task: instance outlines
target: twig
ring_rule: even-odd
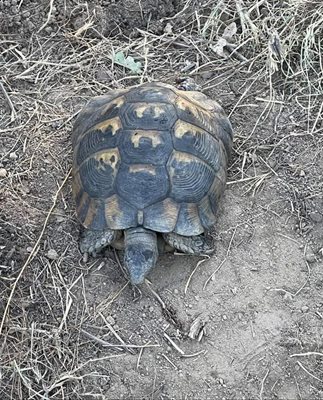
[[[138,370],[140,363],[141,358],[144,350],[144,348],[143,346],[140,350],[139,355],[137,360],[136,369]]]
[[[13,295],[18,284],[18,283],[22,276],[26,268],[36,255],[38,251],[38,247],[40,243],[44,233],[50,217],[56,205],[57,200],[60,193],[71,173],[71,170],[69,170],[62,183],[59,187],[55,194],[52,205],[46,216],[42,229],[38,238],[35,244],[26,261],[22,267],[14,283],[9,296],[2,318],[0,326],[0,335],[1,335],[5,321]]]
[[[176,365],[163,353],[161,355],[173,366],[176,371],[178,369]]]
[[[308,352],[304,353],[297,353],[290,355],[291,359],[293,357],[308,356],[315,355],[315,356],[319,356],[323,357],[323,353],[317,352]]]
[[[148,288],[160,304],[162,308],[162,309],[166,309],[166,305],[165,304],[159,295],[154,291],[150,285],[152,284],[147,280],[149,279],[145,279],[145,283]]]
[[[316,380],[321,381],[319,382],[323,382],[323,380],[322,380],[314,375],[309,371],[298,361],[297,360],[297,364],[309,375]]]
[[[198,267],[207,260],[210,259],[210,256],[206,255],[205,254],[205,258],[197,262],[196,266],[195,267],[191,273],[189,277],[185,286],[184,293],[185,295],[187,292],[187,290],[191,281],[192,278]]]
[[[50,20],[53,8],[53,6],[54,0],[50,0],[49,9],[48,16],[47,14],[47,19],[43,25],[39,28],[38,33],[44,29],[46,27]]]
[[[141,349],[151,347],[160,347],[160,345],[156,344],[150,344],[148,343],[143,345],[139,345],[127,344],[126,343],[122,344],[112,344],[102,339],[95,336],[88,332],[83,329],[80,329],[83,334],[89,338],[95,341],[105,347],[110,347],[115,348],[119,350],[122,350],[123,348],[128,349]]]
[[[226,184],[229,186],[235,184],[243,182],[246,182],[252,180],[256,180],[263,179],[270,175],[270,173],[268,172],[261,175],[259,175],[252,177],[243,178],[239,180],[232,181],[228,181]]]
[[[115,337],[122,345],[125,345],[125,343],[123,339],[120,336],[114,329],[111,324],[110,325],[106,319],[102,314],[103,313],[99,313],[101,317],[104,321],[106,325],[110,331]],[[130,353],[135,354],[132,350],[129,350]],[[129,347],[128,345],[127,347]]]
[[[164,332],[164,336],[171,345],[182,355],[184,355],[185,354],[183,350],[169,337],[166,332]]]
[[[192,358],[202,354],[206,354],[206,351],[204,350],[202,350],[196,353],[190,354],[183,354],[182,357],[185,358]]]
[[[92,340],[93,340],[101,345],[105,347],[113,347],[122,352],[124,345],[118,345],[112,344],[88,332],[83,329],[80,329],[83,334]]]
[[[0,82],[0,88],[7,101],[9,106],[11,110],[11,117],[10,119],[12,123],[17,117],[17,114],[15,110],[14,106],[5,88],[2,82]]]
[[[262,379],[260,392],[259,395],[260,400],[262,400],[262,397],[264,389],[264,384],[267,377],[269,373],[269,369],[267,369],[266,373],[263,379]]]
[[[225,258],[216,269],[209,277],[205,282],[203,288],[204,291],[205,289],[205,288],[210,280],[213,279],[214,275],[219,271],[225,262],[226,260],[226,258]]]

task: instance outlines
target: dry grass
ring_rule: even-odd
[[[84,277],[87,272],[81,262],[72,272],[70,266],[78,257],[76,239],[77,225],[71,208],[69,185],[60,194],[59,188],[69,170],[71,152],[69,138],[74,117],[89,98],[113,89],[157,79],[173,83],[182,76],[194,77],[206,93],[213,95],[218,92],[236,125],[242,127],[243,112],[251,113],[255,109],[253,129],[236,131],[235,152],[230,173],[230,185],[242,184],[246,193],[255,195],[266,181],[275,177],[288,194],[293,213],[297,215],[300,229],[306,229],[306,214],[302,208],[304,199],[322,194],[322,180],[312,179],[303,183],[298,179],[300,171],[311,169],[322,154],[323,68],[322,62],[323,38],[321,33],[323,21],[323,5],[321,1],[292,0],[279,2],[273,1],[211,0],[200,6],[194,1],[182,2],[177,14],[167,20],[168,28],[159,36],[145,29],[137,29],[135,38],[122,35],[103,37],[96,28],[94,17],[90,16],[79,29],[73,30],[69,24],[55,25],[52,37],[43,32],[50,21],[54,1],[48,2],[48,17],[27,40],[8,33],[1,42],[0,87],[3,95],[0,119],[0,135],[5,147],[0,159],[5,165],[7,176],[1,179],[0,223],[5,231],[11,232],[15,247],[22,243],[22,255],[4,253],[7,243],[0,251],[1,334],[0,399],[61,399],[104,398],[95,390],[109,383],[109,373],[103,362],[108,359],[125,356],[126,352],[138,353],[138,366],[143,349],[150,343],[129,343],[112,330],[98,311],[107,310],[127,286],[127,281],[94,310],[89,310],[84,292]],[[51,218],[63,218],[66,224],[56,245],[60,249],[57,260],[50,260],[44,255],[51,246],[51,231],[43,235],[54,196],[60,205]],[[282,162],[281,150],[292,140],[298,141],[303,153],[309,151],[315,156],[302,165],[297,165],[298,154],[294,154],[294,170],[289,166],[282,172],[277,173],[273,161]],[[114,55],[118,50],[130,55],[144,65],[141,76],[130,75],[121,67],[113,63]],[[225,43],[222,57],[214,50],[226,27],[236,23],[237,33]],[[93,341],[109,347],[110,354],[99,357],[91,356],[95,349]],[[266,124],[274,125],[274,137],[256,135],[257,131]],[[280,115],[290,112],[292,117],[288,133],[280,129],[286,122],[279,122]],[[25,263],[26,249],[30,245],[33,251]],[[168,336],[164,337],[181,353],[181,349]],[[226,98],[225,88],[231,88],[233,96]],[[95,270],[99,267],[96,261],[88,270]],[[86,330],[88,326],[97,331],[94,335]],[[81,348],[88,356],[78,357]],[[164,341],[161,335],[159,345]]]

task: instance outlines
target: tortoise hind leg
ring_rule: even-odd
[[[100,230],[96,230],[84,229],[81,234],[80,243],[80,250],[82,254],[88,253],[92,256],[94,256],[104,248],[113,243],[117,239],[118,239],[120,235],[120,231],[108,229]]]
[[[189,254],[199,255],[210,254],[214,252],[214,243],[212,238],[204,235],[204,234],[193,236],[186,237],[172,232],[170,233],[164,233],[163,235],[164,241],[174,248],[182,252]]]

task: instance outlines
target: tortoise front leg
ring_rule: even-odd
[[[164,233],[163,237],[166,243],[167,243],[174,248],[182,252],[189,254],[197,255],[201,255],[210,254],[214,252],[214,244],[213,239],[209,236],[205,236],[204,234],[193,236],[187,236],[189,237],[183,236],[172,232],[170,233]]]
[[[116,230],[107,229],[101,230],[96,230],[84,229],[81,234],[80,243],[80,250],[83,255],[89,254],[94,257],[99,252],[104,248],[113,243],[121,235],[120,231]]]

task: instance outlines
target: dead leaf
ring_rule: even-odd
[[[138,74],[142,73],[141,66],[143,65],[139,62],[135,61],[133,57],[129,56],[125,57],[124,53],[121,51],[115,54],[114,58],[114,62],[128,69],[132,72],[136,74]]]

